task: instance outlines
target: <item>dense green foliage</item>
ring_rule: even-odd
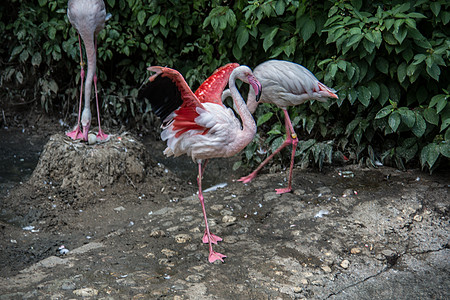
[[[150,65],[166,65],[180,70],[191,86],[196,87],[216,68],[231,61],[252,66],[272,58],[294,61],[308,68],[325,84],[338,90],[339,101],[331,103],[312,103],[290,108],[289,112],[300,138],[297,160],[303,166],[314,164],[320,166],[344,154],[354,161],[374,166],[377,160],[404,168],[406,163],[417,164],[432,170],[450,156],[449,58],[450,54],[449,24],[450,16],[448,1],[328,1],[324,2],[279,0],[275,1],[195,1],[177,0],[168,1],[104,0],[108,11],[113,15],[98,38],[98,73],[105,122],[114,125],[125,123],[141,128],[155,125],[149,105],[136,100],[138,89],[148,76],[145,68]],[[61,109],[68,114],[77,111],[79,76],[78,36],[66,17],[67,0],[13,1],[2,4],[0,25],[2,44],[2,98],[15,102],[39,102],[46,111]],[[283,113],[275,106],[263,104],[254,115],[259,127],[257,138],[244,151],[243,162],[256,165],[268,154],[258,154],[257,149],[276,149],[284,139]]]

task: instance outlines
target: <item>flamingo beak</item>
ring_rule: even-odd
[[[257,103],[260,99],[262,91],[262,86],[260,82],[254,76],[250,75],[248,78],[250,84],[254,90],[256,95],[256,101]]]

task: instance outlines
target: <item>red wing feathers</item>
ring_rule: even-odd
[[[222,104],[221,95],[228,82],[231,72],[240,65],[237,63],[230,63],[217,69],[209,78],[204,81],[196,91],[195,94],[201,103],[207,102],[211,102],[223,105]]]

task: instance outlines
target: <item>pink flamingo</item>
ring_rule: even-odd
[[[90,95],[91,97],[92,82],[94,82],[94,87],[97,107],[97,111],[99,131],[97,135],[97,140],[106,140],[110,137],[104,133],[101,128],[97,88],[96,61],[97,39],[97,35],[104,27],[106,21],[112,16],[106,13],[105,5],[102,0],[69,0],[68,3],[67,15],[70,22],[78,32],[81,63],[81,80],[80,99],[78,119],[76,128],[72,131],[65,134],[73,139],[79,139],[88,140],[88,134],[91,122]],[[85,73],[81,45],[81,38],[85,45],[87,60],[87,65],[88,69],[84,88],[85,92],[84,100],[84,108],[81,115],[81,110],[83,95],[83,85]],[[80,115],[81,117],[81,123],[83,131],[80,130]]]
[[[288,184],[287,188],[276,189],[277,194],[282,194],[292,191],[292,177],[295,153],[298,142],[298,138],[295,132],[287,111],[287,107],[294,106],[302,104],[308,100],[317,100],[321,102],[325,102],[330,98],[338,98],[334,91],[317,80],[317,78],[306,68],[298,64],[286,61],[274,60],[269,60],[257,66],[254,70],[254,74],[261,83],[264,89],[259,102],[255,101],[255,95],[251,89],[249,92],[247,102],[248,109],[253,114],[259,103],[273,103],[283,110],[285,118],[286,139],[281,146],[277,149],[268,157],[251,173],[247,176],[238,179],[246,184],[256,177],[258,172],[278,153],[287,145],[292,144],[292,150]],[[230,90],[225,90],[222,96],[222,100],[230,95]]]
[[[233,63],[225,65],[214,72],[199,88],[194,95],[181,74],[173,69],[155,66],[147,69],[156,73],[149,78],[150,83],[141,91],[140,98],[144,97],[150,100],[154,112],[163,120],[161,137],[168,145],[163,154],[169,156],[179,156],[187,153],[198,165],[198,196],[201,203],[205,224],[205,232],[202,239],[203,243],[209,243],[209,263],[218,260],[222,261],[226,256],[214,251],[212,246],[223,239],[210,233],[206,213],[202,191],[202,177],[208,159],[218,157],[231,157],[243,149],[253,138],[256,132],[256,125],[235,84],[236,78],[251,85],[254,91],[256,102],[259,97],[261,90],[261,86],[248,67]],[[230,92],[243,124],[235,116],[232,110],[224,106],[220,98],[228,80],[229,82]]]

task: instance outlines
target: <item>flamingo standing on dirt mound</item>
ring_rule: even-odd
[[[282,194],[292,191],[292,178],[295,153],[298,142],[298,138],[295,132],[287,111],[287,107],[294,106],[302,104],[308,100],[317,100],[321,102],[325,102],[330,98],[338,98],[334,90],[319,82],[315,76],[306,68],[298,64],[286,61],[274,60],[270,60],[258,65],[254,70],[254,74],[261,83],[264,88],[259,102],[255,101],[255,95],[251,89],[249,92],[247,102],[248,109],[253,115],[259,103],[272,103],[276,105],[284,111],[286,132],[287,137],[283,144],[268,157],[249,175],[238,179],[245,183],[249,182],[256,177],[258,172],[278,153],[287,145],[292,144],[292,150],[288,184],[287,188],[276,189],[277,194]],[[231,95],[230,90],[225,90],[221,99],[225,99]]]
[[[99,130],[97,136],[97,140],[105,141],[110,137],[101,130],[97,88],[96,62],[97,36],[104,27],[106,21],[112,16],[106,13],[105,5],[102,0],[69,0],[68,3],[67,15],[70,22],[78,32],[80,52],[81,78],[80,101],[78,119],[76,128],[72,131],[65,134],[73,139],[79,139],[88,140],[88,134],[91,123],[91,117],[90,100],[92,85],[94,81],[94,87],[96,100],[98,121]],[[81,110],[83,95],[83,85],[85,73],[81,45],[81,38],[85,46],[87,61],[87,65],[88,69],[84,88],[85,92],[84,100],[84,108],[81,115]],[[81,117],[81,123],[83,130],[80,129],[80,115]]]
[[[208,159],[218,157],[230,157],[236,154],[246,147],[253,138],[256,132],[256,125],[252,117],[236,87],[235,82],[237,78],[251,85],[257,102],[261,91],[261,86],[248,67],[232,63],[224,66],[215,71],[199,88],[194,95],[181,74],[173,69],[154,66],[147,69],[156,73],[149,78],[150,83],[141,91],[139,98],[148,98],[154,111],[163,121],[161,136],[168,146],[163,153],[168,156],[178,156],[185,154],[192,157],[193,161],[198,164],[198,176],[197,180],[199,189],[198,197],[201,203],[205,224],[205,233],[202,239],[203,243],[209,243],[209,263],[218,260],[223,261],[224,255],[213,251],[212,245],[223,239],[210,233],[205,208],[201,182],[205,166]],[[222,104],[221,95],[228,81],[232,98],[242,121],[242,124],[235,116],[232,110]]]

